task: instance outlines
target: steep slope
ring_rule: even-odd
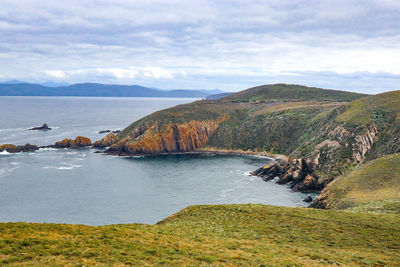
[[[287,163],[277,163],[274,168],[266,168],[258,170],[255,173],[267,180],[279,175],[279,183],[292,183],[294,189],[303,191],[323,188],[336,177],[352,170],[357,164],[385,155],[400,152],[400,90],[387,93],[366,97],[330,110],[325,110],[310,120],[309,124],[302,128],[298,141],[299,145],[290,153],[291,160]]]
[[[264,266],[400,266],[400,216],[384,214],[379,215],[327,210],[277,207],[260,205],[225,205],[211,206],[207,205],[189,207],[155,225],[129,224],[102,226],[68,225],[64,224],[0,223],[0,264],[16,266],[123,266],[127,265],[140,266]]]
[[[368,162],[359,166],[349,173],[339,177],[326,187],[313,206],[315,207],[333,209],[349,209],[363,211],[395,213],[400,214],[400,153],[396,153],[380,158]]]

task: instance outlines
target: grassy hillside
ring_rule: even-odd
[[[275,84],[273,85],[264,85],[247,89],[227,97],[225,98],[227,99],[239,101],[274,101],[278,102],[285,101],[310,101],[349,102],[367,95],[347,92],[345,91],[333,90],[289,84]]]
[[[361,211],[395,213],[400,214],[400,152],[367,162],[345,175],[339,177],[327,187],[320,197],[321,201],[327,208],[336,209],[349,209]]]
[[[259,205],[219,205],[217,206],[195,206],[187,208],[156,225],[129,224],[91,227],[82,225],[7,223],[0,223],[0,261],[2,265],[30,266],[35,265],[72,265],[81,266],[85,265],[120,266],[126,265],[147,266],[161,265],[178,266],[232,266],[236,265],[251,266],[335,266],[339,265],[352,266],[400,266],[400,215],[379,215],[299,208],[290,208]]]
[[[361,128],[371,124],[375,125],[379,133],[379,136],[376,141],[370,152],[366,155],[367,159],[373,159],[378,156],[393,153],[400,152],[400,91],[393,91],[360,99],[351,103],[346,107],[346,111],[337,118],[338,121],[350,126]]]

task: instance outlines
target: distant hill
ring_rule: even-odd
[[[49,81],[44,82],[39,84],[47,87],[54,87],[67,86],[71,84],[66,83],[61,83]]]
[[[0,82],[0,84],[14,84],[25,83],[27,82],[16,80],[7,80],[9,81]]]
[[[288,101],[334,101],[343,102],[352,101],[366,95],[338,90],[324,89],[291,84],[275,84],[271,85],[264,85],[247,89],[231,95],[226,99],[246,102],[249,101]]]
[[[233,94],[233,92],[224,92],[226,93],[221,93],[210,95],[206,97],[206,100],[218,100]]]
[[[187,90],[183,89],[175,90],[164,90],[154,89],[137,85],[117,85],[93,83],[81,83],[64,86],[57,86],[57,84],[50,82],[46,82],[47,86],[38,84],[24,83],[20,83],[17,81],[10,81],[10,83],[0,83],[0,96],[77,96],[100,97],[177,97],[200,98],[204,98],[221,90]]]

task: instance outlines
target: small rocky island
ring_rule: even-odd
[[[43,123],[43,125],[38,127],[34,127],[27,130],[43,130],[45,131],[53,129],[49,127],[48,126],[46,123]]]
[[[27,143],[28,144],[22,145],[6,144],[0,145],[0,152],[4,152],[5,151],[9,153],[30,152],[32,152],[40,149],[41,148],[65,148],[76,149],[88,147],[92,146],[92,143],[90,139],[86,137],[78,136],[74,139],[64,139],[60,141],[54,142],[56,143],[52,145],[42,146],[38,146]]]

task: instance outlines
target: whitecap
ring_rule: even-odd
[[[59,150],[55,148],[45,147],[47,148],[41,148],[38,150],[45,151],[50,151]]]
[[[69,166],[46,166],[42,167],[45,169],[49,169],[66,170],[71,170],[71,169],[83,167],[83,165],[70,164],[66,164]]]
[[[251,171],[247,171],[242,174],[245,176],[253,176],[251,173]]]
[[[1,151],[0,154],[1,155],[9,155],[10,153],[8,151],[4,150],[5,151]]]
[[[0,129],[0,132],[12,131],[23,130],[26,128],[7,128],[5,129]]]

